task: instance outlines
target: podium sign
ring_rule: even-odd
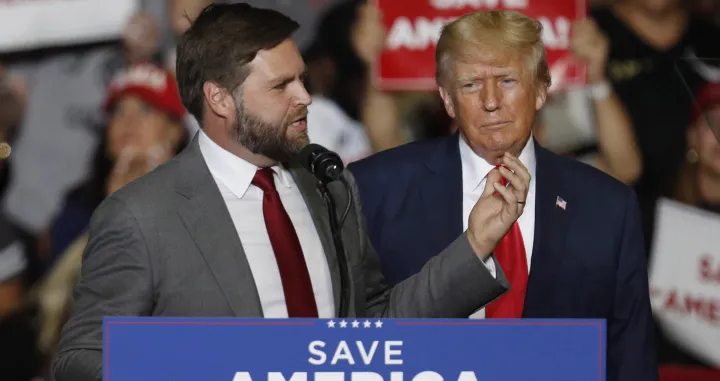
[[[224,381],[477,381],[488,380],[521,381],[605,381],[605,322],[601,320],[525,320],[363,319],[266,319],[106,318],[104,322],[104,381],[111,381],[194,381],[201,380]]]

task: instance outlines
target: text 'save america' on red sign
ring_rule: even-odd
[[[551,71],[553,84],[551,91],[562,90],[586,84],[584,66],[574,60],[569,50],[571,27],[572,23],[587,16],[586,0],[382,0],[374,0],[383,14],[383,22],[388,31],[386,44],[374,72],[375,83],[382,89],[390,91],[427,91],[436,89],[434,54],[436,43],[445,24],[465,14],[477,11],[499,9],[514,10],[539,20],[544,25],[543,38]]]

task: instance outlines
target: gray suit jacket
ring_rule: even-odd
[[[239,238],[223,199],[203,158],[196,138],[180,155],[111,195],[95,211],[90,224],[89,242],[83,257],[81,276],[75,290],[75,309],[63,330],[59,353],[52,366],[56,381],[102,380],[102,321],[104,316],[262,317],[263,313],[254,281]],[[352,187],[354,203],[342,229],[350,277],[350,315],[380,317],[428,317],[464,318],[505,292],[509,287],[502,273],[495,280],[471,248],[465,234],[461,235],[440,254],[428,262],[421,272],[391,289],[385,284],[377,256],[368,239],[354,180],[346,170],[344,175]],[[329,264],[336,306],[340,305],[340,271],[331,235],[327,212],[313,176],[303,169],[291,168],[291,173],[309,208]],[[339,211],[343,212],[348,201],[345,188],[338,182],[329,185]]]

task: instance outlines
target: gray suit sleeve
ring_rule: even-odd
[[[495,278],[470,246],[466,233],[462,234],[444,250],[427,262],[420,272],[391,288],[386,284],[378,256],[373,247],[365,230],[365,223],[357,187],[351,173],[345,171],[348,181],[352,189],[356,216],[358,220],[360,239],[362,247],[365,291],[366,297],[366,312],[368,316],[399,318],[466,318],[507,291],[510,286],[496,261],[497,274]]]
[[[61,336],[60,349],[52,367],[55,381],[102,381],[102,325],[104,316],[137,316],[150,314],[153,303],[153,290],[148,251],[136,220],[131,214],[123,202],[110,196],[96,209],[90,224],[89,241],[83,256],[80,278],[74,292],[74,306],[72,315],[64,327]]]

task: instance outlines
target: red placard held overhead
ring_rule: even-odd
[[[541,21],[544,27],[543,38],[551,71],[553,84],[551,91],[561,90],[585,84],[584,66],[574,60],[569,50],[571,27],[572,23],[585,17],[587,13],[585,0],[375,0],[383,15],[383,22],[388,31],[386,44],[374,72],[376,84],[382,89],[392,91],[424,91],[436,89],[434,56],[436,43],[445,24],[465,14],[477,11],[499,9],[514,10]]]

